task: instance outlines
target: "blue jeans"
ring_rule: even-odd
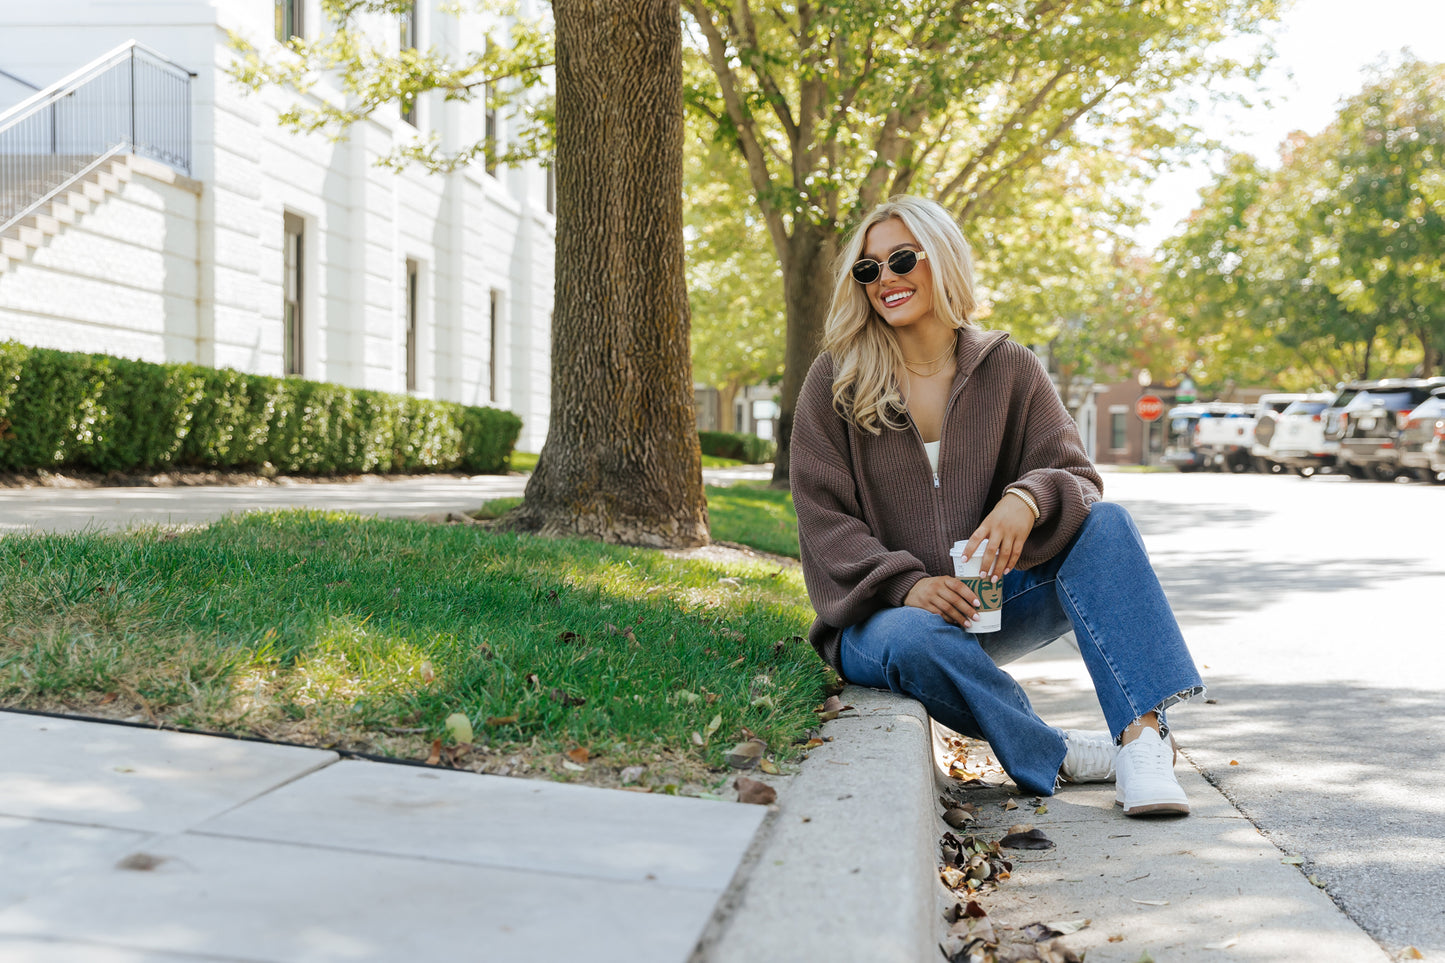
[[[987,740],[1012,780],[1032,794],[1051,795],[1067,748],[1061,731],[1041,721],[1018,682],[999,667],[1045,645],[1072,629],[1110,730],[1117,741],[1126,727],[1150,710],[1162,714],[1169,707],[1205,689],[1150,562],[1139,533],[1127,511],[1114,503],[1095,502],[1081,530],[1063,551],[1044,564],[1003,577],[1002,631],[975,635],[926,610],[907,606],[884,609],[842,632],[840,658],[844,676],[852,683],[899,692],[919,700],[941,724],[966,735]]]

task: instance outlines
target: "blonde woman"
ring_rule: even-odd
[[[1051,794],[1059,781],[1116,781],[1116,800],[1126,814],[1189,813],[1188,801],[1175,776],[1165,710],[1204,689],[1132,520],[1120,506],[1101,501],[1102,485],[1048,376],[1031,352],[1002,333],[976,327],[972,256],[959,227],[939,204],[916,197],[895,197],[871,212],[845,244],[820,356],[808,374],[796,409],[792,438],[791,474],[806,585],[817,615],[809,638],[824,660],[852,683],[904,693],[919,700],[936,720],[959,732],[986,739],[1013,780],[1028,793]],[[999,667],[1057,638],[1073,629],[1110,732],[1061,731],[1041,721],[1016,681]],[[954,575],[950,547],[966,537],[965,558],[981,552],[982,574],[1003,588],[1002,630],[973,632],[980,599]]]

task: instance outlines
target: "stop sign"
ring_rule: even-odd
[[[1164,406],[1162,401],[1158,396],[1150,395],[1141,396],[1136,402],[1135,409],[1137,415],[1145,422],[1153,422],[1162,416]]]

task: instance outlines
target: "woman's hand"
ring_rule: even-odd
[[[981,540],[988,539],[980,570],[984,578],[1001,578],[1009,573],[1017,563],[1035,521],[1033,514],[1021,498],[1006,494],[972,534],[965,548],[965,557],[971,559]]]
[[[924,577],[915,583],[905,598],[904,604],[936,613],[946,620],[965,628],[976,615],[980,601],[956,578],[945,576]]]

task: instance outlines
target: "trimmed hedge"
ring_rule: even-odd
[[[748,434],[709,431],[699,431],[699,437],[702,454],[742,461],[749,464],[760,464],[770,462],[776,457],[776,442]]]
[[[203,469],[267,469],[283,474],[335,474],[461,470],[478,473],[504,471],[521,428],[521,420],[509,412],[289,378],[285,379],[187,364],[155,364],[100,355],[31,348],[12,341],[0,343],[0,470],[75,468],[97,471],[145,471],[177,467]]]

